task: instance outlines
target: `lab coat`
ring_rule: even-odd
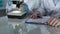
[[[37,9],[40,5],[40,1],[42,0],[24,0],[24,4],[25,2],[27,4],[30,11],[34,10],[32,9]]]
[[[46,15],[45,14],[49,16],[60,17],[60,0],[58,2],[55,7],[53,0],[41,0],[41,7],[40,5],[39,9],[37,9],[38,12],[39,10],[42,15]]]
[[[30,0],[27,2],[27,6],[28,5],[30,10],[32,11],[34,9],[40,12],[42,16],[45,15],[49,16],[60,17],[60,0],[58,2],[55,7],[53,0]]]

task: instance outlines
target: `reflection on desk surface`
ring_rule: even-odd
[[[47,26],[47,31],[48,29],[51,33],[49,34],[60,34],[60,26],[59,28],[55,27]]]
[[[31,26],[29,25],[26,26],[28,27],[27,30],[31,30],[27,33],[33,34],[32,33],[36,32],[34,33],[41,34],[60,34],[60,28],[54,27],[52,27],[48,25],[37,25],[31,24]],[[34,26],[35,26],[35,27],[34,28]],[[33,28],[32,29],[32,27],[33,27]],[[37,30],[38,30],[38,31],[37,32]]]
[[[26,32],[27,34],[60,34],[60,28],[57,28],[57,27],[52,27],[48,25],[25,24],[25,21],[26,19],[9,19],[9,22],[11,22],[11,25],[14,22],[14,23],[22,23],[22,24],[25,24],[25,25],[23,25],[22,27],[25,29],[27,28],[27,32]],[[26,25],[26,28],[23,27]]]

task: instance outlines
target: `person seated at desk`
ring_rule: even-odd
[[[44,16],[51,16],[51,17],[48,21],[47,20],[45,24],[46,24],[56,27],[60,26],[60,18],[59,20],[60,14],[60,0],[35,0],[35,2],[33,2],[32,0],[28,1],[33,3],[32,4],[33,7],[30,9],[33,11],[31,16],[29,17],[35,19],[36,18]],[[31,4],[31,3],[30,3],[30,4]]]

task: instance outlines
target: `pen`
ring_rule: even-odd
[[[43,23],[42,23],[30,22],[24,22],[27,24],[32,24],[43,25],[47,25]]]

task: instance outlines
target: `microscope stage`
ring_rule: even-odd
[[[13,12],[9,12],[8,15],[9,18],[24,18],[26,16],[26,12],[18,11],[11,11]]]

